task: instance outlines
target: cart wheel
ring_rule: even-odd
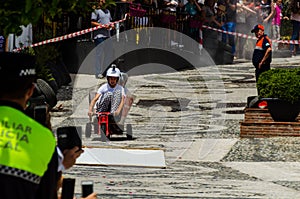
[[[106,125],[104,124],[102,124],[100,128],[100,133],[101,133],[100,137],[101,135],[101,141],[103,142],[107,142],[105,141],[109,140],[109,137],[106,136]]]
[[[92,125],[91,123],[87,123],[85,129],[85,136],[86,138],[90,138],[91,137]]]
[[[133,139],[132,132],[132,125],[131,124],[127,124],[126,127],[126,135],[128,140],[132,140]]]

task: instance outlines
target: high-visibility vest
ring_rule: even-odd
[[[38,183],[41,178],[47,169],[48,164],[50,161],[55,149],[56,143],[53,133],[48,129],[23,113],[22,111],[6,106],[0,106],[0,173],[20,177],[33,182]]]

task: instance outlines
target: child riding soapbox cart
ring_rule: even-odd
[[[132,132],[132,125],[130,124],[126,124],[126,128],[123,127],[125,127],[124,123],[125,119],[127,116],[133,102],[134,98],[130,93],[127,93],[124,102],[120,116],[119,115],[120,118],[116,120],[116,118],[109,112],[97,112],[92,116],[97,116],[93,118],[91,117],[90,116],[90,121],[86,125],[85,131],[85,135],[87,138],[91,137],[92,131],[92,129],[94,129],[94,133],[100,135],[101,141],[105,141],[110,140],[113,134],[120,135],[124,134],[124,132],[126,132],[126,136],[129,140],[133,139]],[[125,86],[127,79],[124,81],[123,77],[124,78],[127,78],[127,74],[121,72],[121,76],[119,82],[123,87]],[[96,93],[96,91],[91,91],[89,94],[89,103],[91,103],[91,101],[94,97]]]

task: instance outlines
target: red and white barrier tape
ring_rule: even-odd
[[[125,14],[125,17],[123,19],[109,23],[109,24],[102,25],[90,28],[76,32],[65,35],[58,37],[46,40],[30,45],[29,47],[35,47],[51,43],[53,43],[61,41],[72,38],[92,32],[99,29],[108,27],[114,24],[120,23],[126,20],[127,16],[127,14]],[[17,48],[12,51],[19,51],[23,49],[24,48]]]
[[[236,36],[248,39],[252,39],[256,40],[257,38],[253,36],[248,36],[250,35],[234,32],[225,31],[220,29],[219,29],[204,25],[201,27],[208,29],[223,33]],[[293,44],[298,44],[300,43],[300,39],[299,41],[297,40],[272,40],[271,39],[272,43],[276,43]]]
[[[96,27],[90,28],[76,32],[72,33],[62,36],[46,40],[30,45],[29,47],[35,47],[51,43],[53,43],[76,37],[82,35],[89,33],[102,28],[109,27],[110,25],[120,23],[126,20],[127,16],[127,13],[124,18],[120,20],[116,21],[113,22],[105,25],[101,25]],[[215,28],[208,26],[204,25],[201,27],[208,29],[223,33],[240,37],[248,39],[257,39],[256,37],[245,34],[234,32],[225,31],[220,29]],[[293,44],[299,44],[300,42],[300,41],[294,40],[273,40],[271,41],[276,43]],[[19,51],[23,49],[24,47],[22,48],[17,48],[12,51]]]

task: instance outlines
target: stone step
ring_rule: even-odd
[[[241,122],[240,125],[240,137],[243,138],[260,138],[265,137],[284,136],[300,136],[300,122],[255,122],[257,123],[249,122]]]

